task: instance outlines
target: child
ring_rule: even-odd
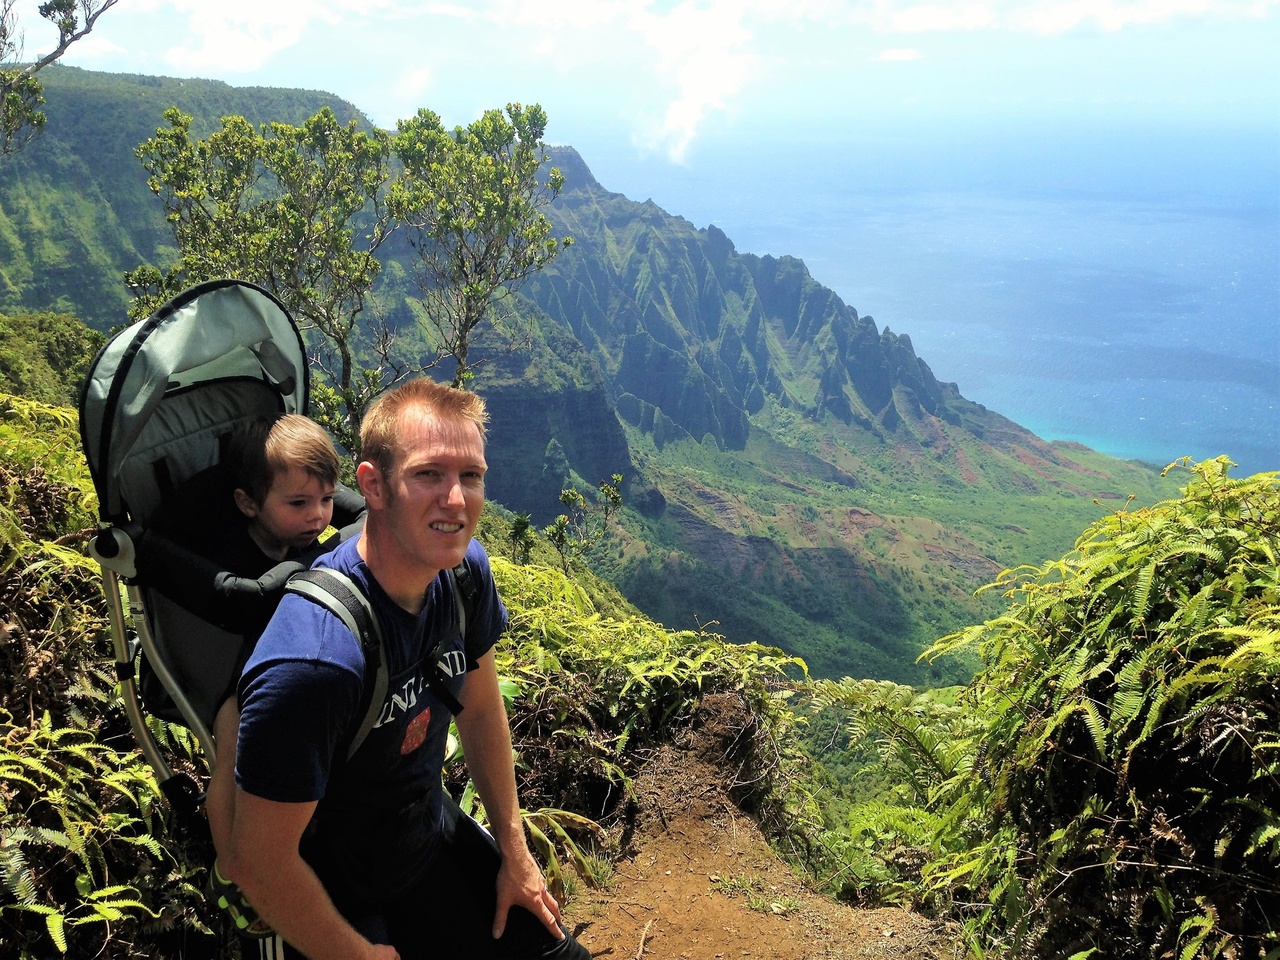
[[[234,434],[227,456],[235,486],[232,499],[243,519],[239,528],[230,530],[211,557],[228,571],[242,577],[258,577],[279,562],[296,557],[315,546],[332,519],[339,467],[338,455],[325,431],[305,416],[290,414],[271,420],[252,420]],[[234,766],[236,733],[240,719],[233,691],[238,671],[216,716],[213,733],[219,751],[207,793],[206,810],[216,851],[226,850],[234,814]],[[241,666],[273,613],[274,602],[247,619],[241,630],[249,640],[242,649]]]
[[[248,581],[259,578],[282,562],[315,552],[320,536],[333,519],[340,461],[329,437],[319,425],[303,415],[286,414],[242,423],[231,437],[223,465],[193,479],[156,518],[157,531],[196,553],[226,575]],[[156,571],[155,581],[178,602],[226,630],[245,637],[230,685],[224,692],[212,726],[218,753],[206,794],[206,812],[216,854],[227,849],[234,820],[234,770],[239,712],[234,694],[239,672],[273,613],[280,594],[223,593],[193,577],[174,578],[172,572]],[[222,879],[215,859],[211,884],[219,906],[231,915],[242,932],[252,936],[269,934],[233,885]],[[359,509],[355,504],[344,501],[344,508]]]

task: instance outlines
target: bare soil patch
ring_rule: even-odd
[[[566,920],[593,957],[620,960],[667,958],[683,960],[739,960],[744,957],[777,960],[957,960],[965,955],[957,937],[935,921],[901,909],[858,910],[814,892],[769,847],[758,826],[731,801],[723,772],[694,751],[668,746],[658,752],[635,781],[641,808],[628,855],[616,868],[615,879],[607,890],[579,892],[568,906]]]

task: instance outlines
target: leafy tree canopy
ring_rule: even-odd
[[[34,313],[0,318],[0,390],[24,396],[48,404],[74,405],[89,362],[106,340],[102,334],[87,327],[79,319],[66,314]]]
[[[511,105],[451,134],[425,109],[391,136],[340,122],[327,107],[302,124],[268,123],[256,128],[241,116],[224,116],[219,129],[203,140],[193,135],[193,117],[173,108],[164,113],[167,124],[137,148],[151,190],[161,197],[179,249],[178,261],[165,270],[147,263],[125,278],[137,295],[130,316],[141,318],[193,282],[232,276],[258,283],[275,293],[305,328],[314,329],[315,360],[326,376],[314,389],[315,415],[350,452],[357,453],[359,424],[371,399],[391,385],[436,363],[437,357],[407,357],[392,326],[370,311],[372,288],[382,268],[377,252],[396,228],[406,226],[423,265],[421,285],[428,318],[438,331],[442,352],[459,359],[457,383],[468,381],[467,344],[476,327],[488,317],[490,304],[552,258],[564,242],[551,239],[551,223],[538,211],[558,193],[564,178],[553,168],[546,182],[539,180],[546,116],[540,107]],[[393,152],[403,169],[392,177]]]
[[[115,4],[118,0],[49,0],[38,7],[38,15],[58,29],[58,42],[54,49],[28,64],[0,68],[0,156],[8,155],[20,149],[43,128],[46,118],[40,108],[44,102],[41,84],[35,76],[39,71],[59,58],[76,41],[91,32],[99,16]],[[3,0],[0,4],[0,63],[9,64],[22,57],[23,36],[15,10],[16,0]]]
[[[545,180],[539,176],[547,154],[542,140],[548,117],[539,105],[508,104],[505,111],[490,110],[469,126],[446,131],[437,115],[426,109],[399,123],[393,147],[405,171],[389,194],[394,212],[404,223],[418,260],[418,280],[427,317],[437,333],[441,350],[456,361],[455,386],[467,383],[477,362],[468,355],[473,331],[487,319],[498,328],[505,316],[490,311],[532,274],[550,262],[572,239],[552,237],[552,224],[540,210],[558,196],[565,182],[559,168],[550,167]]]
[[[363,312],[381,266],[376,253],[393,228],[383,198],[389,175],[389,142],[385,133],[362,131],[355,119],[343,125],[327,107],[300,125],[268,123],[256,128],[241,116],[223,117],[220,129],[203,140],[192,136],[193,117],[173,108],[163,114],[168,125],[138,147],[137,154],[149,175],[148,185],[162,199],[180,251],[179,260],[166,270],[145,264],[125,279],[137,293],[130,316],[144,316],[192,283],[229,276],[255,282],[274,292],[303,326],[319,333],[316,359],[329,378],[316,392],[317,416],[349,450],[355,451],[360,418],[370,399],[405,372],[393,361],[392,334]],[[358,367],[354,357],[361,342],[382,362]]]

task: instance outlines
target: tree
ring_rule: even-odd
[[[389,137],[380,131],[362,132],[354,120],[343,126],[327,106],[300,126],[274,122],[257,129],[241,116],[223,117],[220,129],[203,141],[192,138],[192,117],[172,108],[163,115],[168,124],[136,149],[154,192],[162,198],[180,253],[179,261],[165,272],[143,265],[125,278],[137,295],[130,315],[143,316],[192,283],[231,276],[260,284],[277,295],[303,327],[322,335],[312,340],[313,360],[327,377],[313,389],[316,417],[350,453],[357,454],[359,426],[364,410],[378,393],[419,369],[396,359],[394,333],[365,310],[381,266],[376,253],[394,228],[384,199],[389,179]],[[376,362],[358,367],[356,357],[371,354]]]
[[[16,0],[0,0],[0,63],[14,65],[0,67],[0,156],[7,156],[19,150],[43,128],[46,118],[40,108],[44,102],[42,86],[36,76],[39,71],[62,56],[71,44],[91,32],[99,16],[114,5],[118,0],[51,0],[38,6],[38,15],[58,28],[58,44],[52,51],[25,65],[17,64],[23,53],[23,36],[17,22]]]
[[[511,523],[509,538],[512,559],[517,563],[527,563],[535,542],[531,516],[526,513],[521,513],[514,516]]]
[[[559,499],[569,512],[557,516],[542,532],[560,556],[564,573],[569,574],[573,560],[597,546],[604,540],[608,532],[610,520],[622,506],[621,486],[623,481],[622,474],[613,474],[610,479],[601,481],[598,487],[599,496],[594,503],[589,503],[581,492],[572,488],[563,489]]]
[[[47,404],[73,406],[92,358],[107,339],[72,315],[42,312],[0,317],[0,392],[12,393]]]
[[[539,105],[508,104],[505,112],[493,108],[467,127],[446,131],[437,114],[425,109],[398,125],[392,148],[405,169],[390,193],[394,214],[406,224],[410,243],[418,256],[418,281],[427,318],[438,336],[438,349],[456,360],[455,387],[467,383],[476,364],[469,352],[474,332],[487,318],[494,329],[501,329],[505,314],[492,312],[525,278],[551,261],[572,238],[557,239],[541,209],[555,199],[564,185],[563,175],[553,166],[540,178],[547,154],[542,140],[548,117]]]

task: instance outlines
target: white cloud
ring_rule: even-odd
[[[1269,9],[1276,5],[1277,0],[1261,0],[1254,2],[1225,2],[1221,0],[1083,0],[1070,0],[1041,7],[1037,5],[1012,12],[1008,20],[1011,27],[1039,33],[1059,33],[1090,26],[1113,32],[1132,27],[1140,27],[1171,20],[1212,17],[1217,18],[1265,18]]]
[[[968,31],[988,28],[994,25],[997,14],[989,7],[982,4],[964,5],[937,4],[933,5],[909,5],[893,11],[881,24],[881,30],[892,33],[903,33]]]
[[[92,33],[75,43],[73,50],[74,57],[67,57],[67,63],[74,62],[78,65],[93,68],[96,64],[106,62],[125,53],[125,48],[100,34]]]
[[[885,49],[871,59],[876,62],[906,62],[920,59],[922,55],[918,50],[907,48]]]
[[[884,34],[1000,29],[1018,32],[1055,33],[1091,26],[1111,31],[1191,18],[1235,19],[1268,17],[1280,0],[982,0],[970,3],[922,3],[917,0],[855,0],[851,3],[825,4],[817,0],[810,0],[798,15],[832,26],[867,27]]]
[[[383,114],[395,104],[417,104],[479,74],[514,79],[511,85],[523,90],[549,78],[616,98],[617,117],[628,117],[647,143],[680,161],[713,115],[735,109],[753,92],[812,61],[903,62],[922,58],[912,39],[922,34],[1027,33],[1054,34],[1077,30],[1132,30],[1167,22],[1273,16],[1280,0],[941,0],[561,0],[551,5],[522,0],[129,0],[130,16],[149,10],[173,25],[163,32],[164,62],[178,74],[233,77],[265,67],[284,51],[318,35],[315,26],[328,26],[327,35],[362,39],[361,58],[374,48],[387,51],[383,62],[334,66],[335,75],[347,70],[383,104],[370,104]],[[108,58],[120,47],[91,36],[77,59]],[[488,97],[487,88],[477,83],[476,97]]]
[[[565,0],[551,5],[531,4],[524,0],[491,0],[477,4],[477,14],[491,31],[518,31],[521,52],[536,54],[542,64],[560,74],[578,74],[587,82],[623,78],[634,91],[633,101],[619,106],[637,115],[636,125],[646,144],[664,150],[674,160],[680,162],[708,116],[729,106],[758,72],[760,25],[808,9],[826,9],[830,0],[681,0],[674,5],[657,0]]]
[[[400,118],[410,117],[420,106],[428,101],[428,95],[434,87],[435,79],[434,73],[430,67],[422,65],[414,65],[400,72],[391,83],[383,95],[382,113]]]
[[[359,0],[328,0],[322,3],[303,0],[218,0],[217,4],[202,0],[172,0],[170,6],[176,12],[186,17],[188,42],[169,49],[164,56],[165,62],[184,73],[214,70],[231,73],[250,72],[261,68],[280,52],[297,44],[312,21],[335,23],[347,14],[364,12],[366,5]]]
[[[514,24],[526,33],[525,48],[535,50],[561,73],[597,69],[637,73],[637,86],[648,80],[648,107],[641,109],[640,138],[665,150],[675,160],[681,160],[711,114],[730,109],[777,55],[774,41],[779,32],[843,34],[855,45],[868,28],[881,36],[1002,31],[1048,33],[1093,26],[1112,31],[1191,17],[1267,16],[1280,0],[975,0],[963,4],[912,0],[682,0],[673,5],[655,0],[566,0],[552,5],[530,4],[525,0],[480,0],[486,21],[495,27]],[[873,58],[882,62],[919,60],[918,50],[893,47]]]
[[[658,133],[660,143],[674,162],[681,162],[709,111],[723,110],[750,79],[756,57],[752,49],[753,34],[743,23],[744,6],[736,2],[700,3],[687,0],[665,16],[653,15],[639,25],[658,57],[653,72],[665,88],[673,88]]]

